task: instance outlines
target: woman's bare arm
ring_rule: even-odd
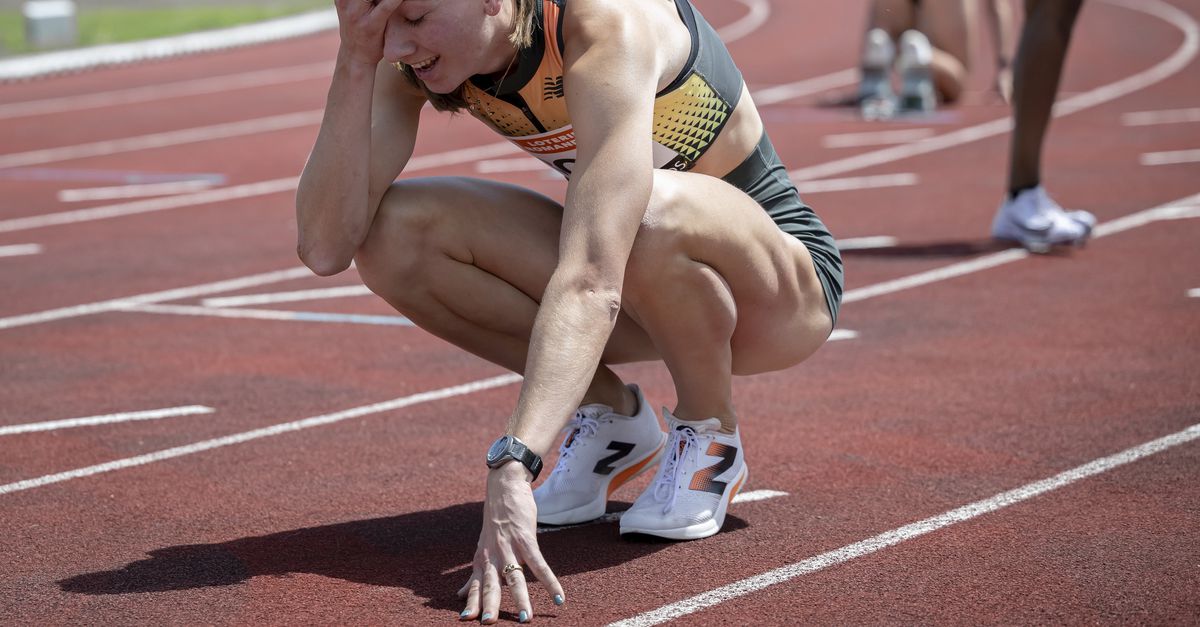
[[[335,274],[347,268],[368,232],[381,198],[412,154],[423,97],[397,70],[382,62],[382,30],[391,12],[402,0],[385,0],[373,8],[360,0],[336,0],[342,25],[342,38],[319,135],[301,176],[296,200],[299,258],[315,272],[323,276]]]
[[[626,4],[597,0],[573,0],[563,27],[568,39],[564,57],[566,97],[577,140],[577,159],[565,202],[558,264],[545,291],[532,333],[524,386],[508,429],[542,456],[548,453],[560,428],[579,403],[592,378],[620,311],[624,272],[634,240],[649,201],[653,177],[651,142],[654,98],[663,63],[652,25]]]

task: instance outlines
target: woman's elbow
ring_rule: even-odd
[[[339,248],[317,246],[312,244],[308,244],[302,239],[297,246],[297,254],[301,262],[317,275],[322,277],[335,275],[347,269],[353,260],[353,251],[347,252]]]

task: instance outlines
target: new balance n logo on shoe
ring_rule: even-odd
[[[715,477],[719,476],[734,465],[738,449],[735,447],[715,442],[711,442],[706,454],[710,456],[722,458],[719,462],[696,472],[689,487],[692,490],[705,491],[720,495],[724,493],[727,483],[723,481],[716,481]]]
[[[543,88],[544,98],[542,99],[547,100],[564,97],[564,90],[563,75],[556,77],[548,77],[544,79]]]
[[[615,469],[614,463],[629,455],[635,447],[636,444],[616,441],[612,441],[608,446],[608,450],[613,450],[615,453],[599,460],[593,470],[596,474],[605,475],[611,474]]]

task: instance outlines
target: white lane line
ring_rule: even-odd
[[[844,304],[868,299],[950,279],[1021,260],[1031,256],[1025,249],[1008,249],[971,260],[955,263],[928,271],[847,291],[843,296]],[[1093,240],[1158,221],[1188,217],[1196,211],[1192,204],[1200,201],[1200,193],[1154,208],[1138,212],[1097,226],[1093,232]]]
[[[1192,289],[1188,291],[1188,297],[1195,298],[1200,298],[1200,288],[1195,288],[1197,289]]]
[[[787,581],[865,556],[941,529],[985,515],[1064,487],[1074,483],[1200,438],[1200,424],[1184,430],[1088,463],[1047,478],[966,505],[959,508],[894,529],[860,541],[753,577],[747,578],[621,621],[611,623],[610,627],[646,627],[666,622]]]
[[[919,177],[913,173],[899,173],[893,174],[802,181],[795,184],[800,194],[808,194],[847,191],[918,185]]]
[[[509,385],[521,381],[521,376],[510,374],[395,399],[383,402],[279,424],[240,433],[95,465],[8,484],[0,485],[0,495],[21,491],[75,479],[148,464],[291,432],[332,424],[346,420],[389,411]]]
[[[1185,33],[1185,41],[1170,58],[1146,71],[1128,78],[1059,103],[1055,109],[1055,115],[1064,115],[1138,89],[1142,89],[1177,72],[1195,57],[1200,39],[1200,27],[1186,14],[1157,0],[1149,0],[1143,5],[1132,4],[1129,0],[1104,0],[1110,3],[1155,15],[1179,27]],[[995,125],[1011,129],[1011,120],[1004,119],[925,140],[915,144],[882,151],[867,154],[867,160],[842,160],[795,171],[791,175],[795,178],[814,178],[819,174],[839,173],[911,156],[907,151],[918,145],[926,146],[925,152],[957,145],[991,133]],[[0,319],[0,330],[13,327],[116,309],[114,303],[123,304],[127,302],[121,299]],[[474,158],[462,159],[468,161],[519,151],[511,142],[499,142],[477,148],[470,148],[426,157],[422,164],[446,165],[437,160],[451,160],[476,154]],[[908,286],[902,286],[905,279],[884,283],[886,290],[879,293],[888,293],[934,281],[923,278]],[[873,296],[871,292],[881,286],[870,286],[849,292],[845,295],[854,301]],[[11,221],[0,221],[0,232],[17,229],[8,227]],[[274,180],[273,182],[288,181],[294,186],[298,177]],[[1024,251],[1005,251],[999,255],[1018,254]],[[24,228],[34,228],[39,225],[32,225]],[[929,147],[938,143],[937,149]],[[954,265],[946,267],[954,271]]]
[[[0,170],[0,180],[10,180],[26,182],[33,181],[44,181],[65,184],[79,182],[95,182],[120,185],[145,184],[161,182],[176,182],[184,180],[208,180],[214,185],[223,184],[227,179],[226,175],[211,173],[171,173],[113,169],[86,168],[38,167],[16,168]]]
[[[129,63],[144,60],[226,48],[288,38],[335,28],[338,24],[335,11],[327,9],[236,27],[140,41],[33,55],[0,62],[0,81],[27,78],[48,74],[80,70],[106,65]],[[748,35],[765,23],[770,14],[768,0],[737,0],[750,8],[748,15],[721,28],[717,31],[727,43]],[[209,87],[195,91],[185,91],[183,95],[224,90]],[[278,78],[270,75],[262,77],[263,82]],[[331,64],[325,63],[323,70],[327,76]],[[244,83],[234,83],[235,88]]]
[[[825,193],[917,185],[919,182],[918,175],[911,173],[851,177],[819,180],[803,181],[797,184],[798,191],[803,194]],[[484,160],[476,162],[475,168],[478,173],[489,174],[537,171],[537,172],[548,171],[544,164],[536,159],[525,157],[518,157],[507,159]]]
[[[1148,166],[1156,166],[1200,162],[1200,149],[1190,149],[1192,150],[1171,151],[1147,153],[1142,154],[1140,158],[1141,165]]]
[[[786,496],[789,494],[786,492],[764,489],[740,493],[733,498],[732,503],[736,504],[748,502],[753,502]]]
[[[1156,17],[1180,29],[1184,35],[1184,42],[1170,58],[1143,72],[1106,86],[1070,97],[1054,106],[1054,117],[1060,117],[1140,91],[1177,73],[1189,65],[1200,47],[1200,28],[1191,15],[1161,0],[1102,0],[1103,2]]]
[[[332,73],[333,62],[325,62],[276,68],[132,88],[29,101],[0,104],[0,120],[47,114],[73,112],[90,109],[149,102],[168,99],[209,94],[225,94],[232,90],[258,88],[327,77]]]
[[[937,132],[932,128],[915,128],[898,130],[858,133],[836,134],[825,136],[822,140],[823,147],[832,149],[884,145],[903,144],[933,136]]]
[[[299,176],[282,178],[204,191],[166,198],[160,198],[4,220],[0,220],[0,233],[33,229],[180,208],[292,191],[296,189]],[[404,171],[410,172],[467,162],[521,150],[509,142],[502,142],[474,148],[460,149],[413,158]]]
[[[793,83],[758,89],[753,92],[752,97],[757,104],[763,106],[779,103],[836,88],[856,84],[859,78],[857,69],[849,68],[843,70]]]
[[[847,304],[946,280],[1024,259],[1030,254],[1022,249],[1010,249],[971,260],[952,264],[928,271],[847,291],[843,295],[842,303]]]
[[[898,239],[890,236],[867,236],[863,237],[839,239],[835,242],[839,250],[860,250],[886,248],[894,246],[898,244]]]
[[[196,127],[127,138],[0,155],[0,169],[37,165],[65,160],[108,155],[146,149],[167,147],[210,140],[223,139],[319,124],[324,110],[312,110],[202,127]],[[835,87],[857,80],[856,70],[846,70],[756,92],[754,96],[759,103],[765,105]],[[507,141],[440,154],[448,156],[466,151],[482,153],[476,159],[509,154],[523,154],[515,145]],[[447,164],[464,162],[452,158]],[[412,161],[405,171],[411,171]],[[424,167],[438,167],[441,163]]]
[[[283,321],[343,323],[397,326],[415,326],[410,320],[401,316],[350,314],[345,314],[326,312],[310,312],[279,310],[266,310],[239,308],[233,309],[223,309],[199,306],[146,304],[121,307],[122,311],[146,313],[214,317],[230,319],[249,319]]]
[[[196,405],[103,415],[16,425],[0,426],[0,436],[100,425],[134,421],[141,421],[202,414],[212,414],[215,410],[211,407]]]
[[[120,311],[143,313],[226,318],[224,319],[249,319],[283,321],[321,322],[394,326],[416,326],[412,321],[402,316],[347,314],[324,312],[306,312],[282,310],[266,310],[239,308],[226,309],[200,306],[174,305],[131,305],[120,307]],[[860,335],[856,331],[844,329],[835,329],[826,341],[839,341],[857,339]]]
[[[235,198],[246,198],[294,190],[299,177],[286,177],[171,198],[113,205],[4,220],[0,220],[0,232],[8,232],[124,216],[222,201]],[[406,173],[524,153],[511,142],[503,141],[479,146],[414,157],[405,168]],[[831,84],[830,77],[840,77],[846,72],[840,72],[833,75],[798,82],[788,87],[796,87],[787,93],[776,88],[775,95],[764,95],[759,101],[774,102],[825,89]],[[197,134],[201,129],[186,129],[175,133],[200,141]],[[311,115],[319,121],[321,111],[293,115]],[[37,155],[30,153],[17,153],[27,159]],[[249,128],[245,134],[251,134],[261,129]],[[5,167],[3,163],[4,155],[0,155],[0,168]],[[136,138],[99,144],[126,142]],[[235,123],[244,125],[255,121]],[[99,150],[97,144],[91,150]]]
[[[43,247],[38,244],[22,244],[18,245],[12,245],[0,246],[0,257],[4,257],[21,256],[39,254],[43,251]]]
[[[1093,237],[1102,237],[1140,227],[1153,222],[1160,221],[1200,218],[1200,205],[1194,204],[1200,201],[1200,193],[1159,207],[1126,216],[1097,225],[1093,232]]]
[[[307,268],[300,267],[291,269],[159,292],[9,317],[0,319],[0,330],[105,312],[121,310],[136,306],[239,290],[283,281],[313,276]],[[1028,254],[1025,250],[1013,249],[977,259],[948,265],[938,269],[849,291],[844,294],[842,302],[854,302],[952,278],[1026,258]],[[1143,211],[1097,226],[1093,236],[1097,238],[1159,220],[1185,218],[1200,214],[1194,203],[1200,202],[1200,193],[1156,208]]]
[[[859,333],[855,331],[846,329],[835,329],[827,339],[827,341],[840,341],[856,339],[859,337]]]
[[[599,524],[618,522],[623,515],[624,511],[618,512],[609,512],[594,520],[579,524],[556,526],[539,526],[537,530],[538,534],[552,533],[569,529]],[[758,501],[787,496],[786,492],[765,489],[740,493],[732,499],[733,504]]]
[[[143,184],[138,184],[62,190],[58,192],[57,197],[60,202],[79,202],[180,194],[200,191],[213,187],[215,182],[210,179],[195,179],[190,180]]]
[[[476,172],[485,174],[494,173],[501,173],[535,171],[544,171],[546,167],[544,163],[534,158],[522,156],[513,158],[486,160],[478,161],[475,165]]]
[[[303,65],[276,68],[135,88],[6,104],[0,104],[0,120],[27,116],[78,111],[86,109],[156,101],[165,99],[216,93],[221,94],[238,89],[255,88],[328,77],[334,65],[328,61]],[[728,43],[749,34],[763,24],[769,14],[769,4],[761,0],[740,0],[751,8],[746,16],[720,29],[723,39]]]
[[[201,301],[202,306],[220,308],[305,301],[363,296],[373,294],[365,285],[349,285],[336,287],[272,293],[210,298]]]
[[[61,161],[103,156],[148,149],[161,148],[267,132],[298,128],[318,124],[323,116],[323,110],[312,110],[264,117],[240,121],[88,143],[0,155],[0,169],[22,167]]]
[[[221,124],[84,144],[0,155],[0,169],[26,166],[66,160],[108,155],[124,152],[171,146],[294,128],[318,124],[323,116],[323,110],[314,110]],[[730,31],[730,40],[744,36],[760,26],[769,12],[769,6],[766,0],[738,0],[750,8],[750,14],[727,27]],[[305,66],[310,72],[312,67]]]
[[[142,200],[12,219],[0,220],[0,232],[12,232],[58,225],[70,224],[200,205],[224,202],[296,190],[299,177],[287,178],[201,191],[182,195]]]
[[[1143,5],[1127,0],[1104,0],[1109,3],[1160,17],[1181,29],[1185,36],[1184,42],[1171,57],[1148,70],[1119,81],[1061,101],[1055,105],[1054,116],[1060,117],[1097,105],[1147,87],[1178,72],[1196,56],[1200,38],[1200,28],[1190,16],[1158,0],[1147,0]],[[788,174],[797,182],[827,177],[961,145],[1008,132],[1012,126],[1011,119],[1004,118],[908,144],[792,171]],[[782,101],[800,95],[829,88],[843,82],[857,80],[853,69],[758,92],[755,97],[763,104]],[[429,168],[450,164],[436,162],[435,157],[455,163],[516,153],[519,149],[509,142],[500,142],[479,147],[432,155]],[[33,218],[19,218],[15,220],[0,221],[0,232],[44,226]],[[268,187],[285,182],[295,183],[297,176],[250,185]],[[456,160],[456,155],[477,154],[474,159]],[[414,171],[413,163],[420,160],[415,158],[405,171]],[[120,212],[100,217],[125,214]],[[319,112],[308,112],[319,117]]]
[[[30,78],[43,75],[82,70],[107,65],[114,65],[273,41],[337,28],[338,21],[335,9],[326,9],[260,22],[226,28],[132,42],[104,45],[25,56],[0,61],[0,81]]]
[[[766,23],[770,15],[770,3],[766,0],[736,0],[748,8],[749,13],[736,21],[716,29],[718,34],[723,41],[727,45],[752,33]]]
[[[1054,118],[1063,117],[1144,89],[1181,71],[1195,58],[1200,48],[1200,27],[1190,15],[1160,0],[1103,0],[1104,2],[1157,17],[1179,28],[1185,36],[1182,44],[1169,58],[1144,71],[1104,86],[1059,101],[1054,108]],[[906,144],[865,153],[842,159],[790,171],[789,175],[796,181],[825,178],[966,144],[1006,133],[1012,130],[1012,120],[1006,117]]]
[[[211,294],[216,294],[296,279],[313,277],[312,272],[306,266],[271,272],[145,294],[49,310],[28,314],[0,318],[0,330],[99,313],[117,311],[133,306],[191,298]]]
[[[1122,116],[1123,125],[1132,127],[1179,123],[1200,122],[1200,107],[1194,108],[1156,111],[1148,111],[1127,113]]]

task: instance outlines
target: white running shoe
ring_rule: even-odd
[[[908,30],[901,35],[898,60],[896,66],[901,77],[900,108],[903,112],[930,113],[937,108],[937,96],[933,82],[932,67],[933,51],[931,43],[924,34],[916,30]]]
[[[895,54],[895,47],[893,41],[883,29],[876,28],[869,30],[865,38],[861,64],[861,81],[859,87],[858,99],[862,116],[867,120],[888,119],[895,113],[895,97],[891,83],[891,69]]]
[[[720,432],[721,422],[715,418],[698,421],[680,421],[664,411],[670,434],[666,453],[653,482],[623,515],[620,521],[620,534],[640,533],[675,540],[699,539],[714,535],[721,529],[730,503],[745,483],[748,473],[739,431],[730,436]]]
[[[616,414],[611,407],[599,404],[586,405],[579,408],[566,429],[567,435],[559,450],[560,456],[551,474],[533,493],[537,507],[537,523],[559,525],[576,524],[596,519],[605,514],[608,499],[614,491],[653,465],[661,455],[667,436],[660,428],[657,416],[644,399],[638,385],[628,385],[637,400],[637,411],[633,417]]]
[[[1096,223],[1096,216],[1086,211],[1066,211],[1048,196],[1041,185],[1020,192],[1015,198],[1006,199],[997,212],[992,225],[992,236],[997,239],[1018,242],[1033,253],[1048,253],[1054,246],[1071,245],[1081,245],[1087,241]]]

